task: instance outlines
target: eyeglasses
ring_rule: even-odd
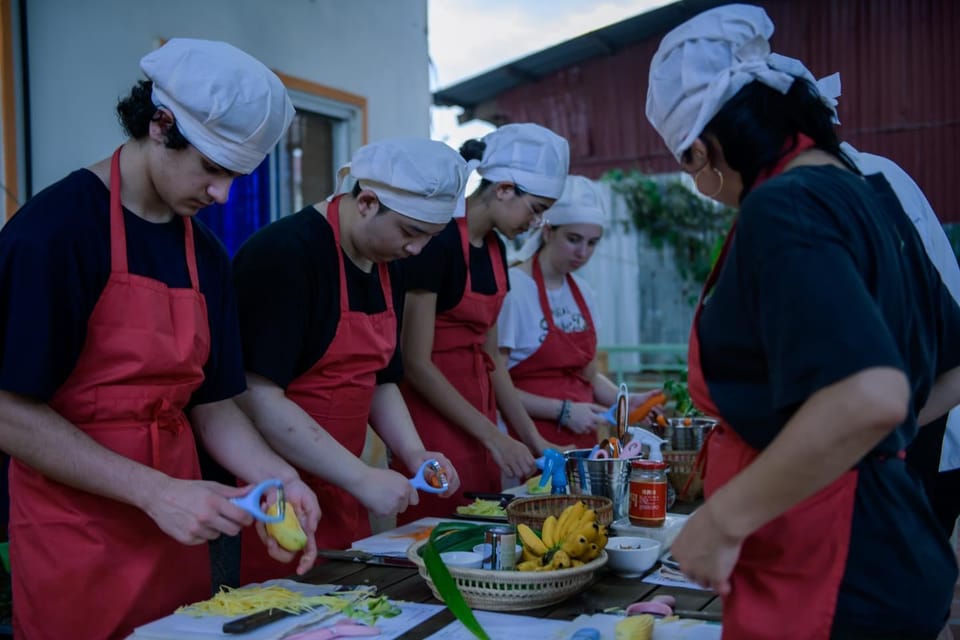
[[[530,228],[539,228],[543,225],[544,219],[544,212],[540,211],[541,212],[536,211],[533,206],[526,198],[526,193],[518,196],[526,206],[532,218]]]

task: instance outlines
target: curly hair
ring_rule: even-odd
[[[119,121],[125,133],[132,138],[138,140],[148,136],[150,123],[158,118],[159,107],[154,104],[152,98],[152,81],[139,81],[131,90],[129,95],[118,102],[116,109]],[[186,148],[189,143],[175,124],[166,131],[165,147],[177,150]]]

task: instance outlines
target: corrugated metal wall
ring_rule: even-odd
[[[817,78],[839,70],[844,87],[839,107],[842,137],[858,148],[890,157],[908,171],[923,189],[943,222],[960,222],[960,15],[960,0],[760,0],[777,28],[771,42],[775,52],[801,59]],[[644,116],[649,62],[662,35],[629,47],[608,57],[594,58],[498,96],[497,112],[513,122],[534,120],[569,138],[573,171],[595,177],[612,168],[638,168],[646,172],[675,171],[677,166]]]

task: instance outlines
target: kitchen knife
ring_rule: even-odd
[[[222,632],[226,634],[240,634],[247,633],[261,627],[271,623],[296,614],[280,609],[269,609],[226,622],[222,628]]]
[[[691,610],[675,609],[673,615],[680,617],[682,619],[694,619],[713,622],[722,622],[722,613],[718,612],[701,610]]]
[[[363,563],[375,565],[389,566],[409,568],[416,568],[416,564],[404,557],[376,554],[354,549],[347,550],[318,550],[317,553],[319,557],[330,559]]]

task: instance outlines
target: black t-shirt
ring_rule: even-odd
[[[315,365],[325,353],[333,340],[340,318],[340,285],[338,255],[343,250],[335,241],[332,228],[326,218],[311,205],[296,214],[281,219],[261,229],[243,244],[234,259],[234,267],[244,358],[247,369],[270,380],[283,388]],[[359,268],[343,253],[350,310],[373,314],[383,312],[386,308],[377,265],[368,273]],[[404,290],[401,266],[394,261],[388,265],[398,327],[398,342]],[[396,382],[402,377],[402,362],[397,348],[386,368],[377,373],[377,384]]]
[[[424,290],[438,294],[436,311],[438,315],[455,307],[462,299],[466,282],[466,266],[457,222],[455,218],[434,238],[424,248],[420,254],[402,260],[407,290]],[[480,247],[470,246],[471,288],[473,292],[489,295],[498,293],[492,263],[486,243]],[[506,253],[504,243],[496,233],[491,232],[499,246],[505,277],[507,272]]]
[[[85,341],[88,320],[111,272],[110,250],[109,191],[96,175],[85,169],[76,171],[33,197],[0,231],[0,388],[47,402],[75,368]],[[228,255],[219,241],[202,222],[193,219],[194,239],[201,292],[206,300],[211,334],[211,351],[204,368],[205,380],[191,399],[192,406],[231,398],[246,389]],[[191,287],[185,254],[183,221],[178,217],[166,223],[151,223],[124,209],[129,272],[163,282],[174,289]]]
[[[882,176],[861,177],[834,167],[801,167],[764,182],[743,201],[735,235],[721,273],[702,310],[698,327],[703,372],[716,408],[733,429],[756,449],[767,447],[803,402],[817,391],[868,367],[893,367],[903,371],[912,385],[913,407],[905,421],[860,462],[849,554],[838,603],[835,630],[877,630],[889,634],[938,627],[929,614],[949,605],[957,570],[951,551],[938,530],[918,480],[894,454],[909,444],[916,432],[916,410],[923,405],[938,374],[960,365],[960,309],[940,280],[914,228]]]

